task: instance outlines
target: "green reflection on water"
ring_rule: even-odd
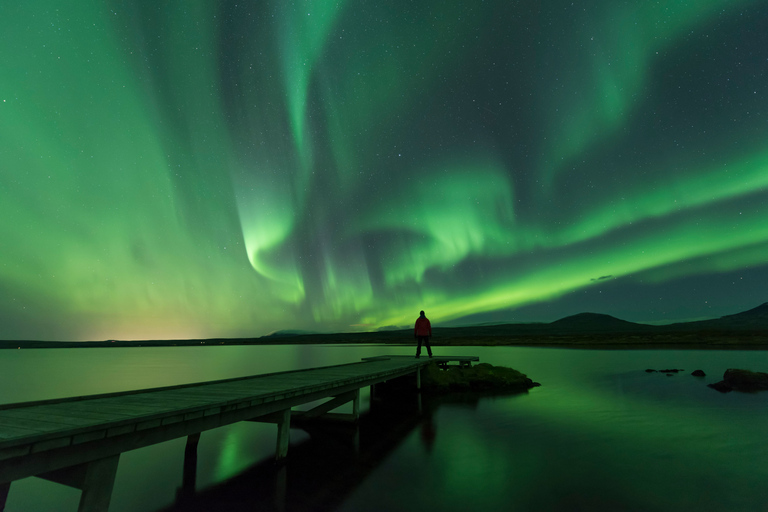
[[[480,355],[481,361],[514,367],[544,385],[526,394],[441,406],[430,417],[435,441],[426,444],[424,427],[414,429],[371,473],[357,488],[351,488],[339,510],[534,510],[758,510],[768,508],[768,444],[764,441],[768,418],[768,393],[723,395],[705,387],[705,382],[717,381],[727,367],[745,367],[760,371],[768,370],[768,353],[760,351],[598,351],[501,347],[435,347],[436,354]],[[11,351],[12,367],[0,360],[0,388],[5,396],[20,397],[28,381],[34,389],[30,396],[46,398],[57,393],[80,394],[215,379],[356,361],[361,357],[385,353],[412,354],[413,347],[246,346],[197,348]],[[169,505],[180,482],[183,439],[124,454],[121,461],[111,511],[130,512]],[[275,426],[244,423],[204,432],[199,445],[198,489],[204,489],[274,455]],[[31,479],[12,487],[6,511],[55,511],[72,497],[47,482]],[[687,372],[670,377],[643,372],[646,368],[683,367]],[[43,503],[36,496],[49,491],[62,498]],[[709,375],[702,381],[687,374],[698,367]]]
[[[768,493],[762,484],[768,476],[768,448],[764,435],[768,416],[768,394],[719,394],[704,385],[717,380],[726,368],[734,366],[768,367],[765,352],[649,351],[582,351],[504,348],[475,349],[482,360],[516,367],[545,385],[524,395],[481,400],[474,408],[453,405],[441,407],[435,415],[436,437],[429,466],[386,463],[341,508],[348,511],[375,501],[374,496],[395,493],[420,496],[413,505],[403,505],[405,511],[427,506],[442,510],[463,510],[480,507],[486,510],[743,510],[764,509],[768,504]],[[671,377],[643,372],[646,367],[686,367],[687,371]],[[689,372],[702,366],[710,376],[703,380],[689,376]],[[393,458],[413,459],[413,454],[401,453],[413,448],[406,443]],[[368,510],[386,510],[386,506],[375,505]]]

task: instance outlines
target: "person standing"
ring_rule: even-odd
[[[420,317],[416,320],[414,330],[414,335],[418,342],[416,358],[420,358],[422,343],[425,344],[429,357],[432,358],[432,353],[429,339],[432,335],[430,322],[425,315],[425,311],[420,311]]]

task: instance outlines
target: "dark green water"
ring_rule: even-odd
[[[604,351],[499,347],[435,348],[437,354],[478,355],[483,362],[514,367],[543,385],[525,394],[439,404],[424,400],[418,415],[416,396],[397,405],[399,420],[387,426],[375,418],[361,426],[359,452],[330,441],[311,440],[303,431],[293,430],[289,462],[281,477],[271,463],[275,440],[275,426],[245,422],[203,433],[199,447],[196,504],[200,510],[277,510],[283,503],[286,510],[487,510],[574,511],[578,510],[679,511],[768,510],[768,394],[721,394],[705,386],[731,367],[768,371],[768,351]],[[22,350],[3,352],[0,358],[0,399],[2,403],[160,386],[357,361],[362,357],[387,353],[411,354],[412,347],[234,347]],[[121,457],[110,512],[185,510],[174,502],[181,482],[185,439],[124,453]],[[76,511],[80,492],[32,477],[12,484],[6,511]],[[671,376],[644,373],[645,368],[682,368],[687,371]],[[695,369],[704,369],[706,379],[688,375]]]

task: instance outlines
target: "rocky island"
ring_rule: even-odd
[[[436,364],[429,364],[422,372],[422,390],[439,393],[472,391],[477,392],[511,392],[524,391],[541,385],[533,381],[524,374],[511,368],[482,363],[469,367],[450,366],[443,370]]]

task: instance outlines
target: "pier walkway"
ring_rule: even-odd
[[[416,387],[420,387],[420,369],[432,360],[442,364],[453,362],[465,365],[479,359],[473,356],[437,356],[433,359],[398,356],[382,356],[355,363],[168,387],[50,400],[0,405],[0,510],[3,510],[12,482],[25,477],[36,476],[82,490],[79,512],[107,511],[121,452],[187,436],[187,452],[195,450],[201,432],[240,421],[263,421],[277,424],[276,459],[287,456],[291,420],[320,420],[337,407],[352,402],[352,414],[333,416],[354,421],[360,416],[360,388],[415,374]],[[293,407],[327,399],[307,412],[292,411]]]

